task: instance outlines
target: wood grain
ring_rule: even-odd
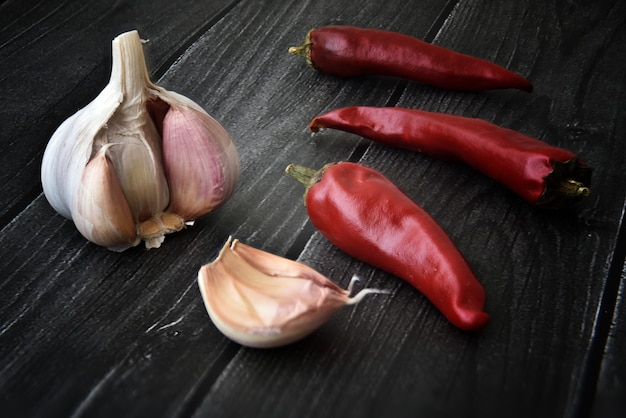
[[[616,416],[624,407],[624,282],[626,183],[620,178],[626,168],[624,63],[615,57],[626,57],[626,2],[520,1],[357,1],[105,2],[87,6],[72,0],[61,2],[0,2],[0,99],[9,104],[0,109],[1,200],[0,208],[0,409],[9,416],[294,416],[430,416],[593,417]],[[53,212],[40,191],[38,170],[45,143],[58,124],[93,98],[108,80],[111,38],[132,27],[151,40],[145,47],[154,81],[195,100],[222,123],[234,138],[241,158],[241,177],[236,193],[227,204],[183,232],[168,237],[159,250],[135,248],[118,255],[86,242],[69,222]],[[388,274],[353,259],[332,246],[309,224],[302,199],[303,188],[283,171],[292,161],[314,167],[336,160],[355,160],[380,170],[434,216],[459,247],[485,287],[492,321],[484,331],[471,334],[458,331],[415,289]],[[498,184],[463,165],[375,145],[357,136],[327,130],[312,138],[305,128],[312,117],[333,108],[357,104],[410,107],[483,118],[580,153],[594,169],[593,197],[571,211],[557,213],[538,211]],[[213,259],[229,234],[252,246],[303,261],[344,286],[357,274],[361,286],[389,289],[390,295],[372,295],[356,306],[344,308],[314,334],[290,346],[271,350],[250,350],[227,340],[209,321],[196,285],[197,268]],[[463,52],[489,59],[529,77],[537,88],[533,94],[511,91],[476,93],[451,92],[397,79],[370,77],[344,80],[315,72],[286,50],[301,43],[309,28],[332,23],[381,28],[406,33]]]
[[[606,344],[602,349],[604,357],[601,366],[591,417],[618,417],[626,408],[626,401],[624,397],[624,390],[626,371],[626,364],[623,354],[626,350],[626,333],[624,297],[624,285],[626,281],[626,269],[623,269],[621,277],[621,282],[617,297],[617,303],[611,323],[606,325],[609,329]],[[614,303],[610,299],[607,304]],[[611,299],[611,295],[606,296]]]

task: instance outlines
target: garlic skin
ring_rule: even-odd
[[[197,104],[188,98],[155,85],[149,79],[140,38],[136,30],[118,35],[112,42],[113,60],[110,81],[94,100],[62,123],[52,136],[44,153],[41,170],[41,180],[45,196],[56,212],[73,221],[84,238],[115,251],[121,251],[139,244],[143,240],[148,248],[159,248],[166,234],[178,231],[223,204],[234,193],[239,175],[239,159],[234,143],[226,130]]]
[[[198,276],[198,283],[206,309],[213,323],[225,336],[242,345],[257,348],[267,348],[285,345],[303,338],[321,326],[341,307],[358,303],[369,293],[388,293],[375,289],[362,289],[355,297],[350,297],[352,282],[348,290],[343,289],[315,270],[303,264],[251,247],[229,237],[215,261],[201,267]]]

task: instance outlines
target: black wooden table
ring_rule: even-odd
[[[625,204],[626,189],[626,1],[531,0],[313,1],[51,1],[5,0],[0,3],[0,272],[0,415],[7,417],[42,416],[211,417],[283,416],[296,417],[417,417],[614,417],[626,412]],[[184,231],[168,237],[162,248],[149,251],[140,246],[118,254],[87,242],[67,220],[54,212],[42,193],[39,176],[42,153],[52,133],[62,121],[92,100],[108,81],[111,62],[110,42],[117,34],[134,28],[149,42],[144,45],[152,80],[197,101],[231,132],[241,157],[241,178],[234,195],[227,204]],[[456,329],[414,288],[392,276],[346,256],[312,228],[302,202],[303,187],[283,173],[289,162],[316,167],[338,160],[357,161],[383,172],[435,218],[465,255],[485,289],[491,322],[484,330],[470,334]],[[328,131],[313,140],[306,125],[318,113],[349,105],[401,106],[482,118],[577,152],[594,168],[592,195],[573,209],[558,213],[536,209],[495,182],[464,165],[375,145],[355,135]],[[196,282],[197,269],[213,259],[229,235],[257,248],[305,262],[345,287],[355,273],[365,286],[390,289],[392,294],[367,298],[359,305],[343,309],[315,333],[293,345],[267,350],[245,348],[224,337],[208,319]],[[448,91],[398,79],[379,77],[340,79],[311,71],[302,60],[287,53],[288,47],[300,44],[309,28],[329,24],[343,24],[392,30],[501,64],[529,78],[536,88],[532,94],[512,90],[471,93]]]

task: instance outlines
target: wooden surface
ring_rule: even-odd
[[[0,2],[0,332],[0,414],[4,417],[47,416],[210,417],[618,417],[626,411],[626,290],[624,209],[626,202],[626,2],[561,0],[357,1],[103,1],[99,2],[7,0]],[[95,97],[109,79],[111,38],[131,28],[141,31],[153,81],[196,100],[231,132],[241,157],[241,177],[236,193],[226,205],[181,233],[169,236],[161,249],[148,251],[139,247],[117,254],[84,241],[71,223],[54,212],[42,194],[39,172],[44,147],[57,125]],[[338,160],[357,161],[382,171],[437,220],[462,251],[485,288],[491,323],[479,333],[457,331],[416,289],[337,250],[310,225],[302,200],[303,187],[283,173],[292,161],[314,167]],[[310,119],[321,112],[348,105],[402,106],[483,118],[577,152],[594,168],[592,197],[570,211],[555,213],[535,209],[509,191],[466,166],[374,145],[353,135],[327,131],[312,139],[305,129]],[[372,297],[342,310],[310,337],[284,348],[265,350],[243,348],[224,337],[208,319],[195,279],[199,267],[213,259],[229,235],[258,248],[305,262],[345,287],[355,273],[365,286],[391,289],[391,295]],[[316,73],[286,50],[301,43],[308,28],[334,23],[388,29],[497,62],[531,79],[536,92],[459,93],[389,78],[340,79]]]

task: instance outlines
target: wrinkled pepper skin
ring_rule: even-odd
[[[485,294],[483,287],[475,277],[468,264],[453,242],[432,217],[382,174],[377,171],[355,163],[341,162],[327,165],[318,171],[292,164],[285,171],[307,186],[305,204],[310,218],[314,226],[334,245],[351,256],[403,279],[416,288],[430,300],[453,325],[465,331],[482,329],[489,322],[489,315],[484,312]]]
[[[426,42],[404,34],[383,30],[359,28],[350,26],[327,26],[310,30],[303,46],[290,48],[291,53],[304,56],[313,68],[324,73],[344,77],[374,75],[398,77],[446,89],[472,91],[514,88],[530,92],[534,89],[532,84],[522,76],[489,61],[460,53]]]
[[[447,160],[461,161],[504,185],[532,204],[544,208],[560,209],[570,206],[589,194],[592,170],[571,151],[557,147],[518,132],[492,124],[484,120],[406,108],[355,106],[336,109],[315,118],[309,123],[309,130],[316,132],[323,128],[331,128],[359,135],[384,145],[410,150]]]

